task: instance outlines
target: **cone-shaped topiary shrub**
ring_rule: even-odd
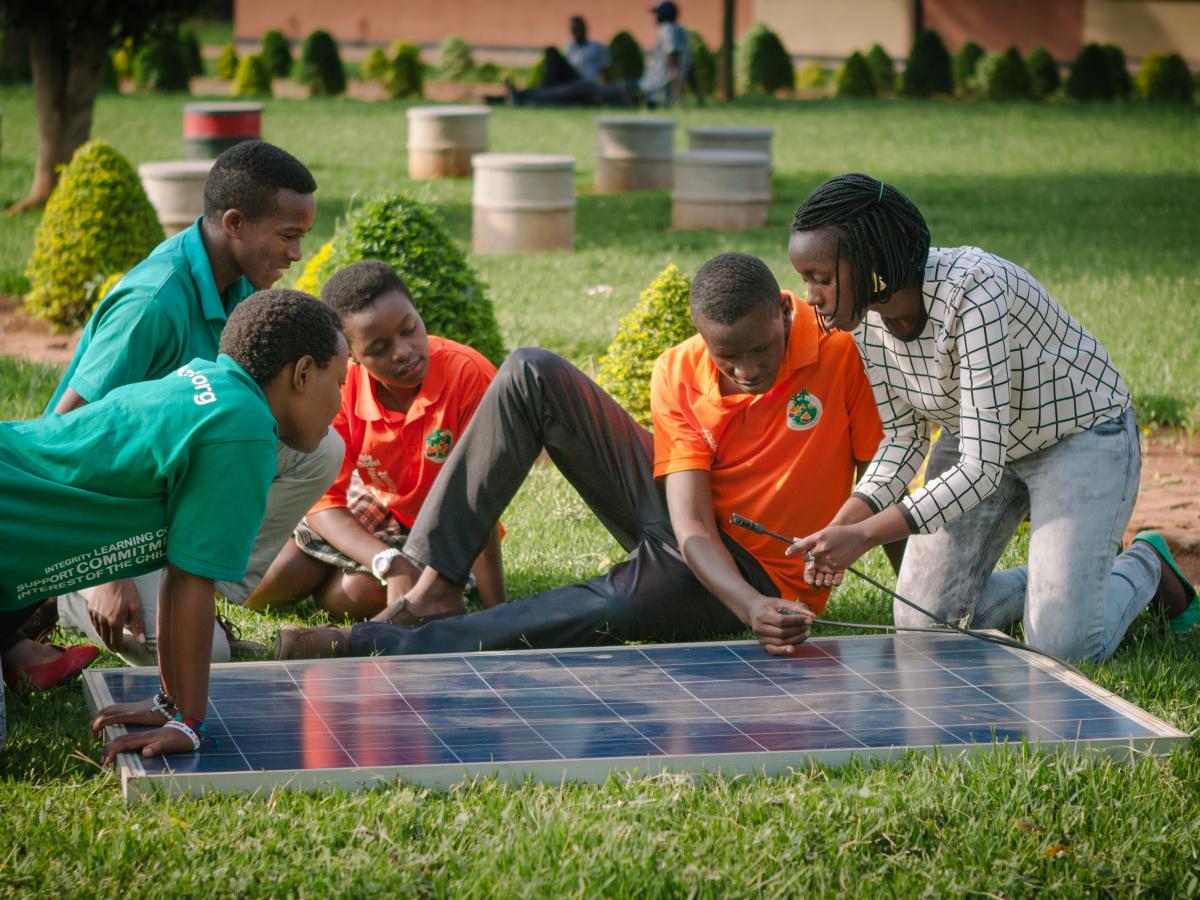
[[[430,207],[393,192],[368,200],[340,224],[328,248],[322,247],[307,265],[296,285],[316,295],[333,273],[350,264],[365,259],[380,259],[390,264],[405,281],[429,332],[470,345],[497,365],[505,354],[491,302],[483,285]]]
[[[896,83],[894,62],[890,56],[879,43],[875,43],[869,50],[865,57],[874,78],[877,94],[890,94],[895,91]]]
[[[642,49],[630,33],[626,31],[620,31],[610,40],[609,49],[612,77],[617,81],[635,80],[640,78],[644,71],[644,57]]]
[[[234,43],[227,43],[223,48],[217,60],[216,66],[218,77],[224,80],[232,81],[236,76],[239,60]]]
[[[808,60],[805,64],[798,68],[795,76],[797,89],[805,90],[824,90],[830,82],[830,72],[815,60]]]
[[[977,93],[978,86],[977,79],[978,67],[985,55],[983,48],[977,43],[969,40],[952,58],[952,69],[955,92],[960,96],[971,96]]]
[[[1102,46],[1108,62],[1110,74],[1110,81],[1115,99],[1127,99],[1132,95],[1133,83],[1128,68],[1124,52],[1118,45],[1107,43]]]
[[[877,85],[875,74],[866,58],[860,53],[855,51],[848,57],[837,75],[837,97],[859,98],[874,97],[877,93]]]
[[[419,47],[410,42],[398,41],[392,47],[394,56],[384,81],[390,97],[419,97],[423,95],[423,69],[420,59]]]
[[[1111,101],[1116,96],[1111,77],[1111,68],[1108,55],[1102,46],[1096,43],[1090,43],[1083,47],[1080,53],[1071,66],[1065,86],[1065,93],[1072,99],[1083,102],[1092,101]]]
[[[1050,53],[1043,48],[1039,47],[1033,50],[1027,58],[1026,62],[1030,75],[1034,98],[1043,99],[1055,93],[1059,88],[1061,81],[1059,66]]]
[[[313,96],[336,96],[342,94],[346,88],[345,72],[336,42],[327,31],[319,29],[312,32],[305,40],[302,49],[297,81],[308,87]]]
[[[389,73],[391,65],[383,48],[377,46],[372,48],[362,64],[361,71],[361,77],[364,82],[377,81],[383,81]]]
[[[1156,51],[1147,55],[1138,73],[1137,82],[1140,95],[1150,101],[1183,103],[1190,104],[1194,102],[1194,87],[1190,71],[1186,63],[1178,53],[1168,54]]]
[[[978,71],[980,80],[986,99],[1002,101],[1029,99],[1033,97],[1033,85],[1027,66],[1017,47],[1011,46],[1002,53],[989,55],[981,62]]]
[[[927,97],[937,94],[953,94],[953,78],[950,56],[940,35],[934,30],[924,30],[915,39],[903,74],[901,94],[911,97]]]
[[[286,78],[290,75],[293,64],[293,60],[290,43],[284,34],[279,29],[271,29],[264,33],[261,43],[260,53],[266,63],[272,77]]]
[[[272,76],[268,64],[261,54],[249,54],[241,59],[231,87],[231,95],[238,97],[270,96],[272,92]]]
[[[694,80],[703,95],[710,96],[714,93],[716,85],[716,71],[717,65],[716,58],[700,33],[694,30],[688,31],[691,54],[691,63]]]
[[[185,61],[189,77],[199,77],[204,75],[205,71],[199,36],[193,28],[185,28],[180,33],[181,46],[185,54]]]
[[[648,427],[652,424],[649,399],[651,374],[655,362],[662,353],[696,333],[690,314],[689,301],[690,283],[672,263],[643,291],[636,306],[621,319],[616,337],[599,363],[599,384],[639,422]]]
[[[97,291],[112,274],[129,270],[164,239],[164,232],[132,166],[110,144],[95,139],[81,146],[61,173],[36,232],[34,249],[26,271],[32,287],[25,299],[26,310],[60,329],[70,329],[83,323],[98,299]]]
[[[741,83],[745,90],[772,93],[779,90],[792,90],[795,85],[795,72],[789,55],[777,35],[766,26],[760,23],[749,32],[737,49],[736,57]]]
[[[138,89],[144,91],[175,92],[188,90],[189,72],[188,52],[178,33],[169,31],[151,35],[138,49],[133,60],[133,78]]]
[[[471,45],[463,38],[452,35],[445,38],[439,46],[438,51],[438,77],[447,81],[464,81],[469,79],[475,71],[475,63],[473,57]]]

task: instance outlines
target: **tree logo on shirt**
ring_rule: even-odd
[[[453,435],[449,430],[441,429],[435,429],[426,436],[424,444],[424,457],[435,463],[443,463],[449,455],[453,441]]]
[[[821,401],[807,390],[803,389],[791,397],[788,403],[786,413],[786,421],[789,429],[797,431],[807,430],[815,426],[822,412]]]

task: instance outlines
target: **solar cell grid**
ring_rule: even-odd
[[[359,770],[364,783],[401,775],[437,784],[482,773],[599,777],[618,762],[641,768],[779,767],[907,748],[953,747],[1025,740],[1051,745],[1087,741],[1161,746],[1187,737],[1079,678],[1029,655],[955,635],[814,638],[792,659],[767,656],[755,642],[636,646],[549,651],[276,663],[242,663],[213,667],[207,722],[213,741],[196,754],[149,759],[122,756],[123,780],[172,780],[174,789],[190,789],[183,776],[202,775],[190,788],[338,781],[325,770],[339,770],[348,784]],[[155,670],[120,669],[87,672],[85,683],[92,706],[143,699],[158,689]]]

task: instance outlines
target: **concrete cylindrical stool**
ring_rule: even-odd
[[[600,193],[619,193],[643,190],[670,189],[672,182],[675,122],[671,119],[639,116],[603,117],[597,119],[597,140],[595,188]]]
[[[204,212],[204,186],[214,161],[210,160],[181,160],[143,163],[138,168],[139,177],[165,231],[170,236],[191,226],[195,219]]]
[[[709,150],[684,152],[675,156],[675,180],[673,194],[673,227],[724,230],[738,230],[765,225],[770,198],[769,158],[757,153]]]
[[[476,253],[502,253],[507,254],[574,249],[575,200],[573,190],[574,159],[570,156],[558,155],[484,153],[473,157],[474,178],[473,191],[473,248]]]
[[[242,141],[261,138],[262,104],[248,102],[189,103],[184,107],[183,128],[186,156],[190,159],[214,159],[223,151]]]
[[[446,176],[470,176],[472,169],[472,157],[487,150],[489,109],[484,106],[446,106],[411,107],[407,112],[408,130],[407,143],[409,176],[417,180]]]
[[[761,153],[770,159],[773,129],[768,127],[702,126],[688,127],[689,151],[716,150]]]

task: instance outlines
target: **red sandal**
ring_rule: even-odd
[[[7,687],[13,690],[30,687],[40,690],[47,690],[71,680],[94,661],[100,652],[98,647],[88,644],[81,644],[67,647],[56,646],[63,651],[57,658],[49,662],[20,669],[16,668],[5,671],[4,680]]]

